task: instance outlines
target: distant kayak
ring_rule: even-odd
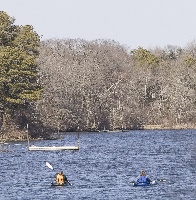
[[[69,186],[71,184],[67,182],[64,184],[52,183],[51,182],[51,186]]]
[[[138,182],[132,182],[132,185],[135,186],[149,186],[157,184],[156,183],[156,181],[153,181],[149,183],[147,182],[142,183]]]

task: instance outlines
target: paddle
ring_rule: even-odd
[[[53,166],[48,162],[46,162],[46,166],[51,169],[54,170]],[[68,180],[66,181],[70,184],[68,185],[72,185]]]
[[[167,179],[157,179],[157,181],[162,182],[167,182],[169,180]]]
[[[51,169],[54,170],[53,166],[48,162],[46,162],[46,166]]]

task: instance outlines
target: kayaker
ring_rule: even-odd
[[[140,175],[137,180],[138,183],[145,183],[149,184],[151,181],[149,177],[147,177],[146,172],[142,170],[140,173]]]
[[[62,185],[66,183],[67,182],[68,182],[67,178],[63,173],[63,171],[59,172],[56,174],[56,183]]]

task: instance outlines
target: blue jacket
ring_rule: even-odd
[[[137,182],[141,183],[145,183],[149,182],[149,179],[145,176],[140,176],[137,180]]]

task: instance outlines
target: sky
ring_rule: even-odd
[[[169,45],[184,47],[196,39],[196,0],[0,0],[0,10],[5,12],[10,16],[16,19],[15,24],[20,25],[32,25],[37,33],[41,36],[41,40],[52,39],[56,38],[61,39],[69,38],[72,39],[84,39],[89,41],[99,39],[113,40],[129,47],[133,49],[140,47],[147,48],[153,48],[158,47],[163,48]]]

